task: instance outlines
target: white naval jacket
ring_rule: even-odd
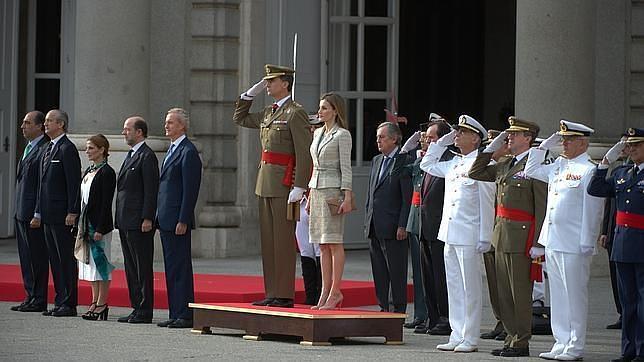
[[[445,178],[445,187],[443,211],[442,218],[438,234],[438,239],[452,245],[476,246],[478,241],[491,241],[492,237],[495,216],[494,201],[496,186],[494,182],[487,182],[477,181],[468,177],[468,173],[478,154],[478,150],[474,150],[467,155],[457,155],[450,160],[438,162],[446,148],[432,143],[419,165],[422,170],[434,176]]]
[[[603,213],[604,199],[589,195],[586,191],[595,169],[595,165],[591,162],[588,154],[584,153],[573,159],[568,159],[560,156],[551,164],[543,164],[544,158],[547,151],[531,147],[525,169],[525,175],[548,183],[547,209],[538,242],[550,250],[569,253],[581,254],[581,246],[595,247],[599,234]]]

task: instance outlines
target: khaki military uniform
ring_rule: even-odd
[[[263,154],[260,161],[255,192],[259,199],[259,213],[263,269],[266,298],[294,298],[295,260],[295,220],[287,220],[287,199],[292,186],[307,188],[311,173],[312,163],[309,151],[311,139],[307,114],[301,105],[289,99],[273,113],[272,108],[268,107],[257,113],[248,113],[253,101],[238,99],[233,117],[234,122],[243,127],[260,129],[260,138]],[[271,159],[282,159],[286,157],[294,157],[294,169],[289,170],[289,166]],[[290,180],[285,180],[287,175]]]
[[[510,168],[512,157],[504,157],[495,164],[489,164],[493,153],[480,153],[469,172],[471,178],[483,181],[495,181],[497,186],[496,197],[497,210],[501,207],[534,216],[534,221],[518,221],[496,215],[492,242],[495,249],[495,257],[499,310],[501,320],[507,333],[505,347],[526,348],[531,337],[532,307],[532,282],[530,278],[531,257],[525,253],[532,246],[536,245],[544,218],[547,192],[547,183],[526,177],[524,171],[527,159],[527,155]],[[531,227],[534,227],[532,239],[528,240]]]

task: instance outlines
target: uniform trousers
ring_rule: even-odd
[[[481,321],[482,297],[481,257],[474,246],[452,245],[445,243],[444,256],[449,308],[449,320],[452,331],[449,342],[456,344],[465,342],[473,346],[478,345]]]
[[[71,308],[76,308],[78,299],[78,265],[73,252],[75,240],[71,232],[71,227],[60,224],[50,224],[44,223],[43,226],[48,253],[56,295],[54,301],[57,307],[65,306]]]
[[[421,268],[421,249],[418,235],[412,233],[408,233],[410,254],[412,266],[412,274],[414,294],[414,319],[422,320],[426,320],[428,316],[427,308],[425,302],[423,283]]]
[[[16,220],[16,236],[17,242],[24,288],[26,293],[26,300],[40,306],[47,304],[49,269],[48,255],[42,227],[36,228],[30,228],[29,221],[24,221]]]
[[[527,348],[531,337],[532,319],[532,283],[530,279],[530,274],[531,258],[527,257],[524,253],[506,253],[497,251],[495,256],[496,264],[496,275],[499,299],[499,308],[500,318],[507,334],[503,346],[517,348]]]
[[[542,264],[542,282],[533,281],[533,285],[532,300],[535,301],[540,301],[545,303],[546,295],[545,293],[546,289],[546,280],[545,276],[546,270],[546,263],[545,260]]]
[[[550,351],[554,354],[566,353],[576,357],[582,357],[584,352],[587,322],[589,269],[592,257],[552,250],[546,247],[546,260],[548,260],[548,269],[551,303],[551,325],[555,343]]]
[[[266,298],[279,298],[294,299],[295,267],[296,256],[295,243],[295,221],[287,220],[287,197],[258,197],[263,274]]]
[[[622,355],[627,358],[644,357],[644,263],[628,263],[616,262],[617,276],[620,301],[622,308]]]
[[[499,333],[503,331],[504,327],[501,321],[500,305],[498,288],[496,263],[494,246],[491,250],[483,254],[483,258],[488,288],[490,302],[492,310],[496,323],[494,329],[495,332]]]

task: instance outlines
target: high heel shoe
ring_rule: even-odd
[[[96,302],[92,302],[89,306],[87,311],[85,313],[80,316],[83,318],[84,318],[90,315],[95,309],[97,305],[97,303]]]
[[[328,310],[332,309],[341,308],[343,300],[343,295],[341,294],[334,294],[329,297],[324,305],[319,308],[321,310]]]
[[[315,310],[317,310],[321,308],[325,304],[328,297],[328,293],[327,295],[323,295],[320,297],[318,302],[317,305],[312,306],[310,309]]]
[[[104,305],[97,305],[95,309],[91,313],[90,311],[88,316],[83,315],[82,318],[86,320],[101,320],[106,321],[108,317],[109,309],[108,305],[106,304],[102,304]],[[95,310],[100,308],[104,308],[99,312],[96,312]]]

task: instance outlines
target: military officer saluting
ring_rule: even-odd
[[[611,258],[616,264],[618,279],[619,296],[622,308],[622,357],[614,361],[644,361],[644,286],[644,128],[629,128],[626,133],[624,138],[609,150],[604,157],[588,187],[588,193],[595,196],[606,197],[614,197],[616,201],[616,223]],[[623,149],[635,165],[625,165],[615,170],[610,178],[606,179],[607,171],[610,163],[616,160]]]
[[[261,306],[293,307],[295,270],[295,220],[287,218],[287,207],[300,208],[297,203],[301,200],[309,181],[312,167],[312,162],[309,151],[312,138],[309,129],[308,116],[303,107],[291,99],[291,91],[294,79],[294,69],[288,67],[266,64],[264,78],[239,97],[233,117],[234,122],[243,127],[260,129],[260,137],[262,150],[255,192],[258,195],[262,258],[265,290],[265,298],[252,304]],[[264,90],[276,101],[271,105],[257,113],[249,113],[253,98]]]
[[[531,254],[536,257],[543,255],[542,248],[537,242],[545,213],[547,186],[544,182],[527,177],[524,170],[530,146],[537,136],[540,129],[535,123],[510,116],[509,121],[510,127],[500,134],[478,155],[469,172],[469,176],[475,180],[496,182],[496,216],[492,240],[495,256],[496,281],[498,290],[499,310],[500,318],[507,333],[503,348],[493,350],[491,354],[506,357],[529,356],[529,341],[531,337],[532,305],[532,283],[530,271],[532,263]],[[497,163],[490,163],[494,153],[503,147],[507,141],[511,156],[500,158]]]
[[[589,144],[589,136],[595,131],[582,124],[560,120],[560,130],[541,143],[539,147],[530,149],[525,169],[525,176],[548,182],[547,210],[538,243],[545,246],[545,253],[548,267],[551,301],[551,323],[555,343],[549,352],[540,353],[540,357],[545,359],[568,360],[579,360],[583,358],[587,322],[589,273],[591,258],[596,252],[595,247],[599,235],[603,209],[604,199],[588,195],[585,190],[594,173],[595,166],[586,152]],[[560,142],[563,147],[563,153],[554,162],[547,165],[543,163],[547,151]]]

